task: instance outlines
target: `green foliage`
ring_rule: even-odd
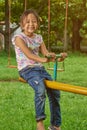
[[[22,3],[17,1],[16,1],[12,3],[11,6],[11,18],[12,24],[14,22],[18,24],[19,22],[20,15],[21,15],[24,10],[23,7],[23,1]]]
[[[4,21],[5,15],[4,10],[5,12],[5,5],[3,0],[1,0],[0,3],[0,21]]]
[[[60,41],[64,43],[65,20],[66,6],[66,1],[64,0],[52,0],[51,3],[51,8],[50,12],[51,16],[50,27],[50,46],[51,46],[55,43],[56,47],[59,40]],[[73,25],[72,24],[72,20],[78,20],[82,23],[83,23],[80,29],[80,34],[83,39],[86,38],[87,40],[87,29],[86,25],[87,17],[87,13],[84,12],[87,12],[87,1],[79,0],[69,0],[68,9],[68,13],[67,30],[67,35],[68,43],[69,45],[72,41],[72,33],[73,35],[72,29]],[[40,27],[40,31],[44,38],[46,45],[48,45],[48,10],[47,1],[42,0],[38,0],[38,2],[35,1],[37,0],[27,0],[27,9],[30,8],[34,8],[39,14],[42,19],[42,21]],[[20,16],[24,10],[24,1],[22,0],[15,0],[11,1],[11,23],[16,22],[18,25]],[[0,2],[0,21],[6,20],[5,19],[5,14],[4,16],[5,6],[5,2],[6,1],[2,0]],[[54,34],[52,33],[53,31],[54,33]]]

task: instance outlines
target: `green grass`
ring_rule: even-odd
[[[30,89],[32,88],[28,88],[27,84],[12,82],[4,82],[6,83],[2,82],[4,83],[0,83],[0,130],[34,130],[35,128],[34,112],[33,97],[33,93],[32,95],[33,91]]]
[[[7,55],[6,55],[2,53],[0,56],[0,130],[36,130],[35,114],[34,107],[34,93],[32,89],[28,84],[19,82],[17,81],[19,76],[18,73],[17,69],[12,68],[8,68],[8,60]],[[60,102],[61,106],[62,122],[62,130],[87,130],[87,96],[71,93],[61,91],[61,98]],[[87,56],[86,54],[82,54],[76,53],[74,54],[69,54],[68,58],[65,61],[65,71],[61,72],[58,73],[57,81],[70,84],[77,85],[84,87],[87,87]],[[49,127],[50,120],[49,105],[48,98],[46,101],[46,111],[47,117],[45,121],[44,122],[46,129],[47,130],[48,125]],[[16,65],[14,56],[12,59],[11,57],[11,61],[13,65]],[[48,71],[52,74],[53,76],[53,72],[52,71]],[[51,68],[53,66],[52,64]]]

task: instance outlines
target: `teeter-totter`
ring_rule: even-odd
[[[87,88],[78,86],[76,86],[68,84],[61,83],[56,81],[57,77],[57,68],[58,60],[57,59],[61,57],[60,53],[59,55],[56,55],[56,57],[54,65],[54,80],[53,81],[45,80],[45,83],[48,88],[50,88],[64,91],[78,94],[85,95],[87,96]],[[19,81],[24,82],[26,82],[23,78],[19,77]],[[49,56],[49,58],[50,58],[50,57]]]

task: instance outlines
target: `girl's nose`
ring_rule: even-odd
[[[29,25],[33,25],[33,23],[34,22],[30,21]]]

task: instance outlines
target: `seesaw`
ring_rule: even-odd
[[[87,97],[87,88],[78,86],[76,86],[68,84],[60,83],[55,81],[51,81],[45,80],[46,86],[49,88],[60,90],[68,92],[70,92],[78,94],[86,95]]]
[[[87,88],[78,86],[70,85],[71,84],[66,84],[54,81],[45,80],[45,83],[47,87],[53,89],[60,90],[73,93],[85,95],[87,96]],[[27,83],[26,82],[26,80],[22,79],[24,78],[19,77],[19,81]]]
[[[61,55],[57,55],[57,57],[55,61],[54,68],[54,81],[45,80],[46,87],[53,89],[60,90],[73,93],[78,94],[86,95],[87,97],[87,88],[78,86],[76,86],[68,84],[61,83],[56,81],[57,75],[57,60],[60,56],[61,58]],[[22,79],[24,78],[19,77],[19,81],[27,83],[26,82],[26,80]]]

